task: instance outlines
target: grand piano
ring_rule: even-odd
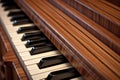
[[[3,80],[120,80],[120,1],[118,0],[60,0],[1,0],[0,3],[0,79]]]

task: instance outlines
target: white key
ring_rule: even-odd
[[[36,64],[27,66],[28,69],[31,75],[39,74],[45,72],[52,71],[52,70],[61,68],[65,67],[69,67],[72,66],[68,63],[64,63],[62,64],[61,64],[54,66],[46,68],[40,69],[39,68]],[[32,66],[32,71],[31,69]]]
[[[15,46],[20,46],[21,45],[26,46],[24,45],[28,42],[26,41],[21,41],[21,38],[16,38],[18,37],[14,38],[11,38],[13,43],[14,43]]]
[[[71,80],[83,80],[85,79],[81,76],[76,78],[70,79]]]
[[[12,26],[11,27],[7,27],[7,28],[9,31],[9,32],[13,33],[17,33],[18,28],[22,27],[26,27],[33,26],[35,25],[32,23],[21,25],[13,26],[11,21],[10,23]]]
[[[20,54],[21,57],[24,61],[33,59],[42,57],[46,57],[52,55],[57,55],[62,54],[58,51],[56,49],[55,51],[51,51],[47,52],[34,55],[30,55],[30,53],[29,52],[25,52],[21,53]]]
[[[19,45],[15,46],[19,53],[24,52],[28,52],[33,48],[29,47],[31,48],[26,48],[25,45]]]
[[[32,75],[33,80],[38,80],[42,79],[45,80],[43,79],[47,78],[48,74],[51,72],[60,70],[67,69],[71,67],[72,67],[72,66],[68,64],[69,65],[65,64],[61,65],[63,64],[60,65],[56,67],[51,67],[51,70],[50,68],[48,69],[44,69],[48,71],[40,73],[39,72],[41,71],[37,70],[39,71],[36,70],[29,71],[31,72],[31,77]],[[38,73],[36,74],[32,74],[32,72],[33,71],[33,73]]]
[[[42,58],[55,56],[59,55],[61,54],[54,54],[50,55],[47,55],[41,56],[38,58],[28,60],[24,61],[25,65],[30,65],[34,64],[39,63]]]

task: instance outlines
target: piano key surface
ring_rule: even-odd
[[[24,24],[23,22],[23,24],[20,22],[22,24],[14,25],[14,19],[13,22],[9,20],[11,20],[11,18],[7,16],[11,10],[12,11],[21,11],[18,8],[14,10],[15,9],[10,9],[10,11],[6,11],[4,11],[4,9],[0,3],[0,9],[2,13],[0,13],[1,17],[0,17],[3,23],[4,27],[6,31],[6,33],[7,31],[9,35],[13,45],[14,45],[16,50],[17,50],[19,56],[22,60],[20,61],[24,61],[23,62],[33,79],[35,78],[35,80],[40,79],[45,79],[48,75],[50,72],[59,70],[66,69],[70,67],[73,67],[68,63],[64,63],[57,65],[41,69],[39,68],[37,64],[38,64],[40,60],[46,57],[49,57],[58,55],[62,54],[60,52],[56,50],[44,52],[45,53],[39,53],[35,55],[30,55],[30,50],[33,48],[29,47],[31,48],[27,48],[26,49],[25,44],[27,41],[21,41],[21,39],[25,33],[19,34],[17,32],[20,27],[31,26],[35,25],[32,23],[28,23]],[[36,30],[35,32],[37,32]],[[32,35],[34,35],[33,33]],[[27,40],[29,40],[28,38]],[[39,79],[38,77],[39,75]],[[43,77],[40,77],[41,76]]]

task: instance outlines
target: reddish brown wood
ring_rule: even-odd
[[[99,40],[92,35],[86,30],[81,27],[83,26],[81,26],[61,11],[55,7],[51,5],[48,1],[49,0],[40,0],[42,1],[36,0],[16,0],[22,8],[26,13],[34,22],[45,34],[54,44],[66,57],[75,68],[81,73],[84,78],[90,80],[90,79],[103,80],[119,80],[120,78],[120,68],[119,70],[120,64],[119,65],[120,60],[120,56],[116,53],[113,51]]]
[[[120,55],[120,38],[119,38],[112,33],[105,29],[100,25],[92,21],[92,20],[80,13],[79,12],[68,5],[64,3],[60,0],[50,0],[50,1],[53,5],[57,7],[68,15],[78,23],[84,28],[97,38],[100,40],[109,47]]]
[[[118,6],[119,8],[120,6],[120,0],[113,0],[115,1],[111,0],[105,0],[113,4]]]
[[[105,28],[113,33],[117,36],[120,37],[120,14],[119,16],[120,12],[120,7],[116,8],[118,6],[114,7],[113,8],[113,4],[106,5],[104,2],[106,0],[98,0],[100,1],[96,0],[98,1],[94,0],[61,0],[65,2],[66,2],[66,3],[74,8],[84,15],[86,16],[100,25],[102,25],[103,28]]]
[[[8,62],[10,61],[5,61],[4,63],[4,67],[5,71],[4,69],[5,73],[5,80],[20,80],[20,79],[17,73],[16,68],[13,62],[12,64],[12,61]]]
[[[4,73],[5,77],[6,80],[11,80],[9,79],[14,80],[27,80],[27,78],[25,72],[23,70],[22,66],[21,66],[19,61],[18,60],[18,59],[15,54],[10,42],[9,41],[7,36],[5,32],[4,31],[4,30],[0,24],[0,33],[1,33],[0,37],[1,35],[0,40],[0,50],[1,48],[0,53],[2,57],[3,61],[4,64],[2,65],[4,69]]]

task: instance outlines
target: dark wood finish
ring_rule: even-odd
[[[57,7],[62,11],[66,13],[65,14],[69,15],[69,16],[82,26],[84,28],[97,38],[100,40],[109,47],[113,50],[118,53],[119,56],[120,54],[120,38],[119,38],[112,33],[107,30],[100,25],[96,23],[87,17],[85,16],[81,13],[80,13],[76,10],[71,7],[63,2],[62,0],[50,0],[51,3]]]
[[[69,61],[82,75],[85,79],[92,80],[92,79],[99,80],[111,80],[109,79],[115,80],[119,80],[120,78],[120,68],[119,70],[120,64],[120,56],[104,44],[98,39],[91,34],[80,25],[77,23],[72,19],[57,8],[52,5],[47,1],[49,0],[15,0],[22,9],[34,22],[40,29],[53,43],[62,53]]]
[[[109,4],[109,5],[105,3],[109,3],[105,0],[61,0],[65,2],[66,2],[66,3],[74,8],[84,15],[86,16],[100,25],[113,33],[117,36],[120,37],[120,14],[119,16],[120,12],[120,8],[114,5],[113,7],[113,4]],[[107,0],[110,1],[112,0]]]
[[[109,2],[110,2],[110,3],[115,5],[119,7],[120,7],[120,0],[105,0]]]
[[[3,52],[5,51],[3,49],[4,45],[2,45],[2,42],[1,33],[0,34],[0,79],[3,80],[5,79],[4,67],[4,63],[2,53]]]
[[[15,54],[10,42],[9,41],[7,36],[6,33],[5,33],[3,28],[1,26],[3,25],[0,25],[0,34],[1,32],[0,39],[0,55],[2,59],[2,68],[1,66],[2,70],[2,71],[0,71],[1,72],[2,72],[3,78],[3,80],[27,80],[27,79],[25,72],[23,70],[22,66],[21,66],[19,61],[18,60],[18,59]]]
[[[18,73],[17,75],[16,67],[12,61],[8,62],[10,61],[5,61],[4,64],[4,68],[5,76],[5,80],[20,80]]]

